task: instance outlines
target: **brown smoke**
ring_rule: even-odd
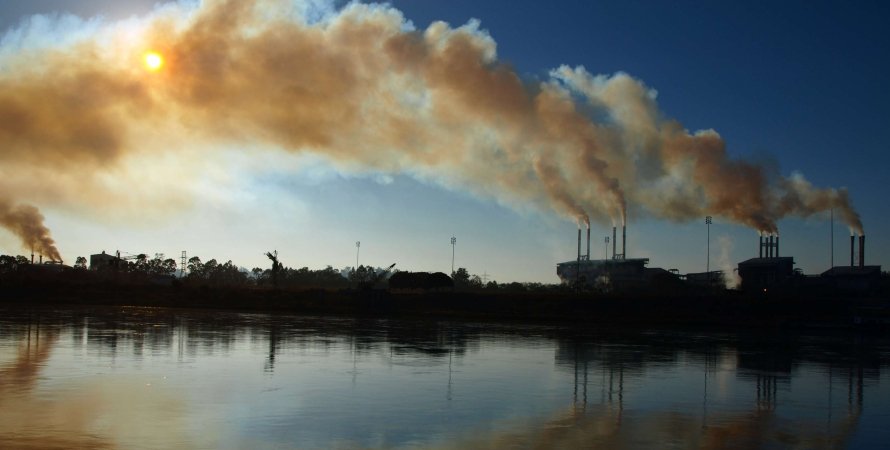
[[[24,204],[14,205],[0,198],[0,225],[14,233],[21,240],[24,247],[45,256],[50,260],[61,261],[61,257],[50,234],[49,230],[44,224],[44,217],[35,206]]]
[[[155,208],[175,198],[173,183],[156,182],[137,195],[108,181],[125,178],[134,161],[171,161],[167,167],[187,167],[198,176],[221,164],[210,149],[221,147],[321,155],[342,170],[409,174],[506,203],[550,209],[583,222],[625,223],[627,212],[683,221],[711,214],[765,231],[775,231],[777,220],[789,215],[806,216],[833,208],[841,210],[851,228],[861,233],[861,224],[844,190],[814,188],[800,176],[769,178],[761,166],[728,158],[723,141],[714,131],[691,133],[659,112],[653,93],[643,83],[624,74],[595,77],[582,68],[560,67],[545,81],[523,81],[511,67],[497,60],[495,41],[473,23],[455,29],[438,21],[424,30],[411,30],[398,10],[385,6],[351,4],[313,24],[294,12],[291,3],[278,0],[206,0],[199,6],[168,6],[134,24],[110,24],[75,42],[0,52],[0,152],[0,187],[19,200],[100,210],[109,204]],[[153,74],[141,66],[141,55],[150,48],[164,54],[165,66]]]

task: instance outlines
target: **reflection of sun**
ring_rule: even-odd
[[[159,53],[155,52],[149,52],[144,55],[144,63],[147,69],[151,71],[157,71],[162,67],[164,62],[162,57]]]

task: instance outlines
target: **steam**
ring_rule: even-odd
[[[9,230],[20,239],[24,248],[30,249],[55,261],[61,261],[61,257],[50,234],[49,230],[44,224],[44,217],[35,206],[25,204],[13,205],[0,197],[0,225]]]
[[[393,7],[352,3],[337,11],[330,7],[301,7],[284,0],[207,0],[198,4],[167,4],[146,17],[114,23],[86,22],[52,42],[26,26],[5,35],[0,50],[0,189],[16,200],[94,212],[129,204],[147,214],[194,194],[159,178],[139,192],[130,183],[122,190],[119,180],[131,177],[135,163],[149,161],[163,171],[173,168],[202,176],[222,164],[217,148],[321,156],[341,170],[377,174],[405,173],[513,206],[551,210],[582,223],[625,223],[629,213],[681,221],[712,214],[766,232],[776,232],[776,221],[787,216],[807,216],[835,208],[853,230],[862,233],[862,225],[845,190],[813,187],[802,175],[770,176],[761,165],[730,158],[719,135],[711,129],[691,133],[657,109],[655,92],[627,74],[591,75],[584,67],[558,67],[543,80],[524,80],[496,57],[496,42],[474,22],[455,28],[440,21],[418,31]],[[44,226],[28,228],[8,217],[41,216],[34,209],[9,204],[3,204],[4,226],[53,257],[58,255]],[[167,61],[159,73],[148,73],[140,63],[147,50],[159,51]]]
[[[727,236],[720,236],[717,241],[719,250],[717,261],[718,266],[722,270],[724,282],[727,289],[736,289],[741,283],[741,278],[735,270],[735,268],[731,260],[731,254],[733,247],[733,241]]]

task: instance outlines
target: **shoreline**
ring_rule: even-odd
[[[7,286],[0,287],[0,305],[26,306],[30,305],[76,307],[106,306],[135,307],[154,307],[251,312],[283,312],[302,315],[328,315],[352,317],[380,317],[568,324],[573,325],[616,326],[634,328],[658,327],[692,329],[845,329],[890,332],[890,298],[846,298],[840,297],[750,296],[735,292],[704,293],[597,295],[586,293],[561,293],[541,292],[509,293],[476,291],[448,291],[421,293],[396,293],[383,290],[345,290],[317,289],[279,290],[255,288],[126,285],[108,284],[58,285],[51,284]]]

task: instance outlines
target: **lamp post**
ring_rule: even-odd
[[[355,245],[356,245],[357,250],[356,257],[356,262],[355,269],[357,270],[359,266],[359,259],[360,245],[360,241],[356,241]]]
[[[452,246],[452,262],[451,266],[452,270],[451,271],[452,276],[455,274],[454,269],[455,253],[456,237],[451,237],[450,241]]]
[[[709,257],[710,259],[710,241],[709,237],[710,233],[709,232],[710,226],[712,222],[712,216],[706,216],[705,221],[707,228],[707,255],[706,270],[708,282],[710,282]]]

